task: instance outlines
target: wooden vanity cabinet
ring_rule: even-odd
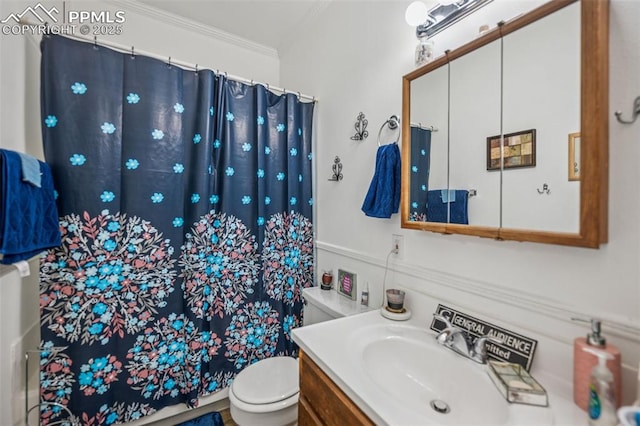
[[[302,426],[311,425],[375,425],[322,370],[321,368],[300,350],[299,357],[300,381],[300,393],[298,409],[298,424]]]

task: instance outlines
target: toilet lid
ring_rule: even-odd
[[[238,399],[249,404],[267,404],[277,402],[288,398],[299,392],[299,378],[298,363],[295,358],[283,356],[262,359],[251,365],[238,374],[232,383],[231,390]]]

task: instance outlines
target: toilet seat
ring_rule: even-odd
[[[265,413],[272,413],[292,407],[296,407],[299,399],[299,392],[288,398],[277,402],[262,404],[251,404],[241,401],[234,393],[232,389],[229,393],[229,399],[232,407],[247,413],[252,413],[256,414]]]
[[[263,409],[279,409],[297,403],[299,391],[299,378],[298,363],[296,358],[280,356],[261,360],[251,365],[239,373],[232,383],[229,396],[239,408],[255,412],[261,405]]]

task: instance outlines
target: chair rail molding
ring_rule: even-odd
[[[434,284],[445,288],[449,291],[453,290],[482,298],[495,303],[505,304],[528,311],[533,315],[541,315],[554,318],[563,322],[567,325],[573,324],[571,317],[591,318],[593,314],[577,310],[573,307],[562,304],[537,295],[486,282],[428,268],[399,260],[389,262],[389,271]],[[640,343],[640,323],[613,316],[598,316],[603,322],[603,328],[607,335],[616,336],[635,343]],[[384,269],[385,258],[377,257],[359,251],[320,241],[316,241],[316,247],[319,252],[325,252],[344,257]],[[429,291],[411,286],[412,290],[419,292],[438,300],[445,302],[453,303],[471,310],[478,311],[478,306],[471,306]],[[534,325],[528,325],[530,329],[559,341],[571,344],[573,340],[546,329],[538,328]],[[510,320],[492,311],[490,316],[505,321]]]

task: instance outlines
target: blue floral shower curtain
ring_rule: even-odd
[[[415,126],[411,126],[411,134],[410,138],[411,144],[411,168],[410,191],[410,221],[427,221],[427,201],[429,174],[430,170],[431,140],[431,130]]]
[[[294,95],[274,95],[261,86],[249,86],[214,75],[213,71],[187,71],[147,57],[120,53],[98,46],[54,36],[42,39],[42,108],[45,157],[52,168],[57,191],[63,244],[42,257],[40,299],[42,344],[41,369],[41,415],[43,425],[68,417],[61,407],[67,407],[82,424],[99,425],[130,421],[152,413],[165,406],[182,402],[196,406],[198,397],[227,387],[241,368],[264,357],[296,354],[289,332],[302,321],[301,289],[312,284],[313,269],[311,151],[313,104],[300,102]]]

